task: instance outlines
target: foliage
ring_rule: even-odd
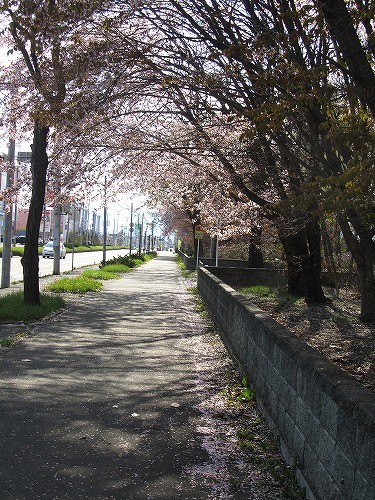
[[[241,389],[241,391],[238,397],[238,400],[244,402],[250,402],[255,401],[255,390],[250,387],[250,385],[249,380],[247,376],[243,376],[241,380],[240,391]]]
[[[291,304],[296,302],[302,300],[300,297],[290,294],[283,288],[273,286],[255,285],[239,288],[239,292],[250,297],[259,298],[264,298],[276,305],[283,306],[287,304]]]
[[[7,337],[0,339],[0,346],[3,347],[9,347],[15,343],[16,339],[12,337]]]
[[[240,428],[237,432],[238,443],[240,447],[251,455],[251,460],[254,466],[267,470],[271,475],[274,480],[284,485],[283,499],[303,500],[307,497],[300,489],[296,482],[293,468],[287,466],[280,460],[279,453],[279,445],[274,435],[270,432],[260,435],[256,430],[247,428]]]
[[[264,419],[260,417],[249,419],[251,425],[246,425],[246,418],[242,421],[242,425],[237,428],[237,442],[239,447],[245,452],[253,470],[264,470],[271,475],[274,480],[283,485],[284,490],[282,498],[288,499],[301,500],[306,498],[305,494],[299,487],[296,482],[294,468],[286,465],[280,453],[280,446],[277,439],[269,429]],[[222,394],[226,401],[226,404],[230,407],[250,413],[255,400],[255,394],[250,388],[249,380],[246,375],[239,378],[237,371],[231,370],[227,375],[227,382],[223,387]],[[251,390],[248,394],[247,390]]]
[[[114,257],[109,260],[107,260],[105,264],[102,260],[99,266],[101,268],[106,267],[110,265],[123,265],[129,268],[134,268],[154,258],[158,254],[155,252],[151,252],[147,254],[136,254],[121,256]]]
[[[15,246],[11,247],[11,254],[14,256],[18,256],[22,257],[24,248],[23,246]],[[0,247],[0,257],[2,257],[2,247]]]
[[[48,294],[41,294],[41,302],[40,306],[32,306],[24,304],[23,296],[23,292],[16,292],[14,293],[10,293],[0,297],[0,321],[30,321],[42,318],[55,311],[64,307],[65,304],[62,298],[57,296],[52,296]]]
[[[3,11],[12,21],[11,34],[24,63],[8,76],[22,96],[23,109],[31,109],[33,118],[44,118],[56,128],[51,138],[52,161],[50,171],[51,179],[70,195],[84,182],[92,186],[107,165],[112,165],[106,172],[110,186],[138,185],[165,211],[165,226],[178,230],[193,249],[192,226],[199,222],[208,234],[230,243],[240,240],[255,243],[259,226],[272,225],[286,259],[290,280],[298,273],[308,298],[318,301],[325,299],[318,277],[313,281],[306,276],[320,267],[319,218],[336,217],[361,275],[364,317],[375,318],[375,285],[372,266],[375,261],[373,187],[374,143],[374,56],[372,9],[360,3],[331,2],[329,10],[324,2],[302,3],[255,1],[249,10],[243,1],[228,5],[227,0],[218,0],[214,7],[204,0],[161,2],[133,3],[124,12],[114,3],[95,2],[82,10],[69,1],[63,9],[36,2],[32,19],[24,3],[3,5]]]
[[[188,288],[188,291],[193,294],[195,301],[195,306],[198,313],[202,316],[208,316],[208,310],[204,303],[200,297],[199,292],[197,287],[190,287],[192,288]]]
[[[99,291],[103,289],[103,284],[97,280],[89,277],[79,276],[71,278],[67,277],[60,278],[56,280],[47,286],[45,289],[54,292],[58,292],[77,293],[79,294],[89,292]]]

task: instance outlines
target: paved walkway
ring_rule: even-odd
[[[0,358],[1,400],[0,417],[0,499],[7,499],[175,499],[211,499],[211,486],[190,471],[208,459],[198,430],[201,417],[194,408],[197,396],[191,339],[197,326],[191,298],[179,281],[179,272],[172,256],[161,256],[120,279],[105,282],[105,292],[70,298],[68,309],[47,322],[41,322],[32,333],[15,347],[3,352]]]

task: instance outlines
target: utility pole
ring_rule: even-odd
[[[4,203],[4,229],[3,240],[2,261],[2,265],[1,288],[8,288],[10,284],[11,256],[12,232],[12,204],[7,208]],[[14,168],[15,152],[15,139],[10,139],[8,147],[8,163]],[[8,169],[7,176],[6,187],[9,188],[12,186],[14,173],[12,169]]]
[[[143,228],[144,214],[142,214],[142,219],[141,226],[139,226],[139,215],[138,213],[138,218],[139,236],[139,248],[138,252],[140,256],[142,252],[142,244],[143,232]]]
[[[104,238],[103,245],[103,265],[107,264],[106,263],[106,256],[107,236],[107,184],[106,177],[105,175],[104,186],[104,214],[103,235],[103,240]]]
[[[133,225],[133,202],[131,202],[131,210],[130,227],[130,234],[129,251],[129,255],[131,255],[132,249],[132,243]]]
[[[61,214],[62,210],[61,209],[61,205],[54,206],[54,218],[53,241],[54,256],[53,269],[53,275],[60,275],[60,234]]]

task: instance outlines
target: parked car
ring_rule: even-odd
[[[46,245],[44,245],[42,252],[42,257],[45,258],[54,257],[54,254],[53,241],[49,241]],[[60,243],[60,257],[61,259],[65,259],[66,255],[66,249],[64,245],[65,244]]]
[[[20,235],[16,237],[16,244],[20,244],[24,245],[25,244],[26,236],[24,235]]]

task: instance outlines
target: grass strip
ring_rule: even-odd
[[[89,292],[99,291],[103,288],[103,284],[98,280],[80,275],[81,276],[73,277],[74,278],[65,277],[58,279],[47,286],[46,289],[53,292],[70,293],[77,293],[77,294]]]
[[[61,297],[40,293],[40,306],[34,306],[25,304],[23,298],[23,291],[9,293],[1,297],[0,298],[0,321],[29,321],[42,318],[55,311],[60,309],[65,306],[65,302]]]
[[[106,265],[101,269],[107,272],[114,273],[124,273],[129,271],[130,269],[130,267],[124,264],[110,264]]]
[[[119,274],[105,268],[104,268],[100,270],[88,269],[83,272],[81,276],[86,278],[86,277],[98,280],[105,280],[118,279],[121,277]]]

